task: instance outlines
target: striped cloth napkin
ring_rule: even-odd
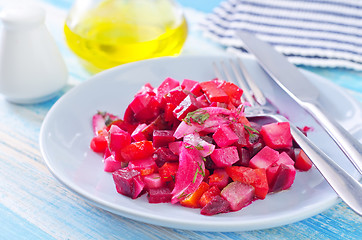
[[[326,67],[340,67],[362,71],[362,1],[356,0],[245,0],[225,0],[211,13],[206,16],[201,26],[206,36],[227,47],[230,51],[242,54],[246,53],[242,42],[235,35],[235,30],[240,29],[254,33],[261,39],[270,43],[279,51],[288,57],[289,61],[298,65]]]

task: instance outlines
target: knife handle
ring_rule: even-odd
[[[317,104],[313,103],[309,103],[303,102],[302,105],[327,132],[332,138],[340,148],[355,167],[362,175],[362,146],[360,142],[355,138],[346,130],[338,123],[334,120],[326,115]]]

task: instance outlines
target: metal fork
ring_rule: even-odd
[[[291,129],[291,133],[294,139],[303,150],[329,184],[344,202],[348,205],[358,214],[362,216],[362,184],[360,183],[350,175],[314,144],[299,130],[290,122]],[[244,91],[245,100],[252,106],[246,109],[246,113],[247,117],[262,117],[271,118],[279,122],[284,122],[288,121],[285,117],[276,113],[276,108],[269,103],[262,92],[252,79],[242,61],[239,58],[235,60],[230,59],[230,64],[233,74],[230,73],[224,62],[219,63],[225,76],[225,79],[216,63],[212,64],[217,78],[228,80],[226,81],[237,83]]]

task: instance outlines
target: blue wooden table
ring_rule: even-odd
[[[220,233],[216,232],[199,232],[166,228],[135,221],[115,215],[93,206],[66,188],[52,176],[45,164],[39,149],[39,133],[43,119],[51,107],[60,96],[70,88],[88,79],[90,75],[81,67],[76,58],[65,45],[63,33],[63,26],[66,15],[73,1],[69,0],[0,0],[0,9],[7,3],[22,2],[40,4],[47,12],[46,24],[56,41],[69,70],[70,76],[67,88],[54,99],[40,104],[26,105],[18,105],[7,102],[0,94],[0,239],[154,239],[362,239],[362,219],[342,202],[318,215],[296,223],[276,228],[257,231]],[[190,25],[190,35],[185,47],[183,54],[196,54],[207,51],[223,53],[224,49],[203,38],[196,26],[198,21],[215,6],[221,1],[218,0],[180,0],[179,2],[183,5]],[[362,102],[362,72],[339,69],[304,68],[323,76],[343,87],[358,100]]]

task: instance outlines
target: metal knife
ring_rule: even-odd
[[[362,175],[362,145],[355,138],[333,119],[325,114],[319,105],[318,100],[320,96],[319,90],[299,71],[297,67],[290,63],[285,56],[279,53],[269,44],[261,40],[249,33],[242,31],[237,31],[236,34],[243,42],[246,49],[255,56],[259,63],[263,68],[281,88],[311,115],[327,132],[337,144],[347,157]]]

